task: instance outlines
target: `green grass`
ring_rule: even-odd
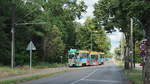
[[[38,75],[34,76],[26,77],[21,78],[12,80],[6,80],[0,81],[0,84],[7,84],[18,83],[27,81],[37,79],[44,77],[46,77],[54,75],[68,71],[69,70],[62,70],[62,71],[51,73]]]
[[[143,84],[142,75],[142,71],[137,69],[132,69],[134,70],[124,70],[124,72],[126,75],[128,79],[131,83],[132,84]],[[124,67],[123,63],[119,60],[114,59],[114,61],[118,67],[124,68],[122,67]]]
[[[132,82],[132,84],[143,84],[142,75],[142,71],[137,69],[132,69],[134,70],[124,70],[124,71],[127,76],[128,80]]]
[[[54,68],[62,66],[65,66],[65,64],[55,63],[52,64],[48,63],[42,62],[38,64],[33,67],[38,69],[41,68]]]
[[[11,76],[25,74],[26,73],[30,73],[30,71],[26,66],[19,68],[12,69],[8,67],[3,66],[1,67],[0,68],[0,75],[1,73],[0,78],[3,77]],[[35,69],[33,69],[33,71],[38,71]]]
[[[10,76],[23,75],[24,74],[31,73],[30,68],[29,70],[29,66],[23,66],[12,69],[10,67],[4,66],[0,66],[0,78],[9,77]],[[40,63],[38,64],[34,66],[33,65],[32,72],[32,73],[42,71],[42,69],[50,68],[54,68],[62,66],[65,66],[65,64],[61,64],[55,63],[52,64],[48,63]]]
[[[133,74],[131,73],[127,75],[129,80],[131,80],[133,84],[143,84],[142,78],[142,74],[138,73],[134,74],[136,73]]]

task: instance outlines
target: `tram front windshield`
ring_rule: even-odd
[[[69,54],[69,59],[71,59],[75,58],[75,54]]]

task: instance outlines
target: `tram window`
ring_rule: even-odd
[[[98,55],[91,55],[91,58],[95,60],[98,60]]]
[[[79,54],[80,53],[76,53],[77,57]]]
[[[69,57],[70,59],[74,57],[75,55],[74,54],[70,54]]]
[[[78,55],[82,58],[86,58],[88,55],[88,53],[81,53]]]
[[[91,55],[91,58],[95,58],[95,55]]]
[[[98,56],[96,56],[95,59],[98,60]]]

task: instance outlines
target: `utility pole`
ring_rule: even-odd
[[[28,23],[17,23],[16,25],[15,19],[16,15],[15,14],[16,10],[15,6],[14,2],[15,4],[15,0],[12,0],[12,22],[11,33],[12,35],[11,39],[12,37],[11,46],[11,68],[13,69],[15,65],[15,26],[20,25],[30,25],[37,24],[35,25],[42,24],[47,24],[47,22],[40,22],[36,23],[38,22]]]
[[[131,35],[130,39],[131,37],[130,42],[131,40],[131,48],[130,52],[131,56],[131,70],[133,67],[133,19],[131,17],[131,27],[130,34],[131,32],[130,36]]]
[[[13,70],[14,66],[15,54],[15,8],[13,4],[12,11],[12,26],[11,30],[12,36],[11,49],[11,67]]]

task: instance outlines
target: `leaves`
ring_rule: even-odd
[[[95,23],[95,19],[93,18],[88,17],[84,24],[84,25],[77,29],[77,41],[76,41],[77,43],[75,44],[79,45],[79,49],[87,49],[87,50],[91,49],[91,45],[93,46],[93,50],[98,51],[105,52],[106,54],[109,50],[111,45],[110,42],[110,41],[106,35],[105,30],[97,25]]]
[[[74,24],[74,20],[78,17],[80,17],[82,12],[85,12],[86,8],[86,7],[82,1],[78,3],[77,2],[76,0],[75,1],[65,0],[29,0],[25,1],[21,0],[13,0],[13,2],[9,0],[4,0],[6,1],[0,1],[0,6],[1,4],[0,11],[0,32],[2,35],[0,36],[3,40],[0,41],[0,47],[1,45],[0,54],[0,63],[4,64],[8,64],[10,60],[10,56],[11,48],[10,49],[11,43],[10,45],[11,39],[11,32],[12,10],[12,6],[15,7],[15,23],[19,24],[22,23],[32,23],[34,24],[24,25],[15,25],[15,40],[16,44],[15,48],[16,52],[15,53],[16,61],[16,65],[22,65],[28,63],[27,58],[28,52],[25,51],[26,47],[26,46],[31,39],[37,48],[37,51],[34,52],[34,60],[37,62],[43,61],[52,62],[60,62],[60,60],[58,60],[60,56],[65,56],[64,52],[67,50],[64,50],[70,48],[70,46],[74,46],[75,40],[74,35],[75,37],[75,30],[76,26]],[[63,8],[64,4],[68,4],[68,8]],[[39,23],[47,23],[45,24],[37,24]],[[67,47],[64,46],[67,44]],[[4,56],[5,58],[2,57]]]

